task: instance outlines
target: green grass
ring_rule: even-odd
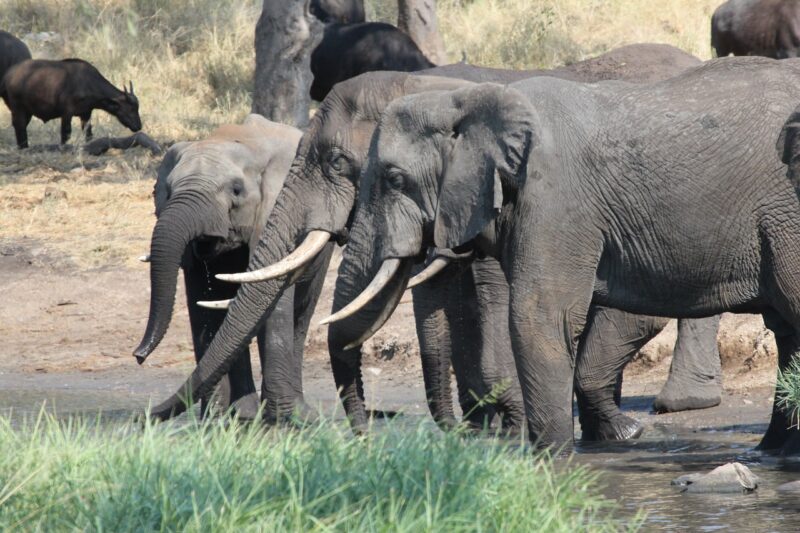
[[[787,409],[790,413],[792,424],[796,427],[800,428],[800,360],[794,359],[790,364],[788,369],[783,372],[779,371],[776,386],[776,393],[778,397],[778,403],[783,409]]]
[[[326,423],[304,430],[267,432],[254,425],[224,424],[218,421],[179,426],[160,424],[103,426],[83,420],[60,421],[44,414],[16,429],[6,417],[0,420],[0,522],[6,530],[187,531],[508,531],[612,531],[623,527],[612,519],[613,505],[596,495],[595,476],[584,469],[534,456],[523,448],[485,439],[469,439],[453,434],[444,435],[427,425],[402,430],[390,427],[356,439],[342,425]]]

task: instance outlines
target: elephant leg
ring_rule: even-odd
[[[274,424],[291,419],[295,408],[297,382],[302,380],[302,361],[298,362],[294,360],[294,329],[293,322],[295,286],[291,285],[284,292],[278,300],[272,312],[268,317],[258,337],[260,358],[262,369],[262,402],[264,406],[264,417],[266,422]]]
[[[678,321],[678,337],[675,347],[668,380],[654,402],[654,409],[660,413],[706,408],[716,406],[721,402],[722,372],[717,340],[720,316],[701,319],[682,319]]]
[[[524,418],[524,409],[519,381],[516,371],[509,333],[508,317],[509,299],[508,283],[499,263],[494,258],[474,260],[471,268],[477,296],[481,337],[480,367],[483,378],[494,399],[494,407],[501,420],[503,431],[514,433],[521,430]]]
[[[787,409],[780,405],[781,396],[776,392],[774,396],[773,408],[769,426],[757,449],[785,454],[796,454],[800,452],[800,430],[792,424],[791,409]],[[800,357],[800,332],[785,320],[772,311],[763,314],[765,324],[775,335],[778,352],[778,374],[787,371],[792,361]]]
[[[472,386],[468,377],[463,374],[469,370],[454,361],[451,326],[446,308],[451,299],[448,294],[461,272],[458,265],[450,265],[435,278],[412,290],[415,320],[422,364],[422,377],[425,384],[425,395],[431,415],[438,426],[445,430],[455,427],[457,423],[453,407],[453,402],[450,391],[450,368],[451,360],[458,369],[459,398],[462,398],[462,387],[468,390]],[[469,406],[465,412],[469,412]]]
[[[636,420],[623,414],[619,407],[623,369],[639,350],[666,326],[668,319],[634,314],[601,306],[593,306],[588,317],[586,329],[580,343],[576,365],[575,388],[583,441],[622,440],[639,437],[644,427]]]
[[[196,302],[200,300],[217,300],[235,297],[236,286],[216,280],[215,273],[241,271],[240,262],[220,268],[209,268],[205,262],[191,260],[184,260],[184,276],[186,288],[188,308],[196,360],[200,361],[226,316],[223,312],[198,307]],[[254,383],[251,366],[249,348],[245,348],[236,354],[236,359],[229,372],[221,381],[215,394],[215,401],[218,407],[223,410],[230,408],[239,416],[246,419],[254,418],[258,410],[258,398]],[[201,400],[201,413],[205,416],[210,406],[207,398]],[[215,267],[225,260],[215,260]]]

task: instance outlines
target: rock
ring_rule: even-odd
[[[672,481],[673,485],[683,486],[682,492],[697,493],[743,493],[751,492],[757,489],[760,479],[751,472],[749,468],[737,462],[724,464],[705,474],[692,474],[681,476]]]
[[[779,492],[800,492],[800,480],[790,482],[779,485],[776,489]]]

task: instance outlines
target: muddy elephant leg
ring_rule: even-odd
[[[196,360],[200,361],[225,318],[225,312],[198,307],[196,302],[202,300],[213,300],[228,299],[235,296],[236,286],[216,280],[215,274],[223,272],[237,272],[246,267],[246,255],[244,255],[245,265],[241,266],[241,261],[228,262],[231,258],[222,258],[209,265],[192,259],[184,261],[184,272],[189,314]],[[258,410],[258,398],[253,379],[249,348],[245,348],[236,354],[236,359],[229,372],[221,381],[215,393],[215,402],[220,409],[224,410],[230,407],[238,416],[248,419],[254,418]],[[201,399],[201,413],[205,416],[209,408],[208,399]],[[230,252],[235,256],[239,252]]]
[[[422,364],[422,378],[425,384],[425,395],[431,415],[438,426],[446,430],[454,427],[458,424],[453,409],[453,401],[450,390],[450,365],[452,361],[457,368],[458,376],[456,380],[459,387],[459,398],[468,395],[468,390],[481,387],[471,382],[469,369],[459,362],[453,361],[453,334],[450,321],[451,317],[447,309],[451,301],[458,299],[449,294],[460,281],[463,274],[459,265],[450,265],[435,278],[412,290],[415,320]],[[467,414],[474,404],[462,405]],[[458,332],[462,329],[456,325]]]
[[[265,404],[265,420],[269,423],[274,423],[289,419],[293,422],[303,423],[315,420],[318,416],[316,411],[308,407],[304,400],[303,387],[303,359],[305,343],[310,322],[320,295],[334,246],[332,242],[320,253],[294,285],[286,290],[268,320],[265,335],[259,337],[259,346],[262,364],[262,400]]]
[[[502,429],[513,433],[521,430],[524,419],[524,408],[511,345],[508,322],[509,294],[507,281],[499,263],[494,258],[474,260],[471,269],[477,295],[481,338],[480,367],[484,382],[494,398],[494,407],[501,420]]]
[[[576,366],[575,391],[577,399],[583,441],[622,440],[639,437],[643,429],[642,425],[636,420],[623,414],[619,408],[619,401],[622,372],[625,366],[643,346],[663,329],[669,321],[665,318],[637,315],[615,309],[598,306],[592,306],[586,328],[580,343]]]
[[[792,422],[791,412],[779,405],[780,395],[776,392],[774,399],[772,414],[768,428],[757,448],[761,450],[789,455],[800,453],[800,431]],[[775,335],[778,352],[778,373],[787,371],[792,361],[800,358],[800,332],[783,319],[773,312],[764,313],[764,323]]]
[[[85,140],[88,141],[92,139],[93,135],[91,120],[91,116],[92,112],[90,111],[80,116],[81,124],[81,128],[84,134]]]
[[[720,316],[701,319],[683,319],[678,321],[678,336],[674,351],[668,380],[654,402],[654,409],[660,413],[706,408],[716,406],[721,402],[722,372],[717,342],[717,334]]]

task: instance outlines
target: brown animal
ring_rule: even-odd
[[[730,55],[754,55],[780,59],[797,57],[800,50],[800,3],[796,0],[729,0],[719,6],[712,17],[711,28],[711,41],[718,57],[724,57]]]
[[[5,31],[0,31],[0,83],[7,71],[16,64],[31,58],[31,54],[24,42]]]
[[[135,132],[141,130],[141,121],[138,111],[139,102],[134,94],[132,84],[122,91],[113,86],[92,64],[79,59],[65,59],[60,61],[42,60],[27,60],[12,67],[5,75],[0,85],[0,94],[11,111],[18,148],[28,148],[27,127],[33,115],[45,122],[61,117],[61,144],[65,144],[70,137],[72,116],[78,116],[87,139],[92,137],[90,121],[93,109],[101,109],[117,117],[121,124]]]

